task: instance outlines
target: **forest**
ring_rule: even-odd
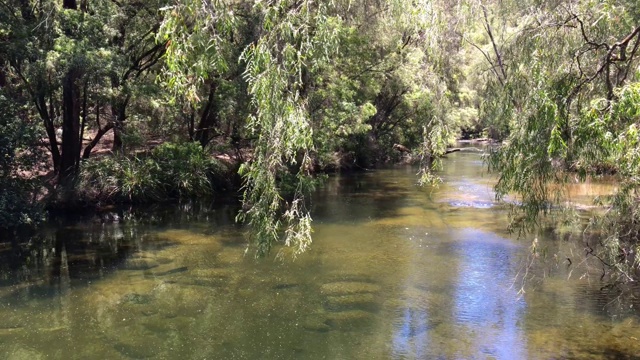
[[[498,144],[485,159],[488,170],[497,175],[497,197],[515,196],[511,217],[513,231],[533,232],[557,221],[580,223],[587,256],[597,257],[618,282],[635,282],[640,275],[640,201],[638,190],[640,183],[640,4],[635,0],[482,1],[478,0],[325,0],[0,0],[0,231],[7,235],[39,225],[49,212],[102,207],[122,203],[138,204],[207,196],[233,196],[243,203],[237,220],[249,225],[255,254],[266,254],[279,241],[301,255],[311,244],[312,220],[308,207],[308,195],[329,172],[373,169],[404,160],[406,151],[419,167],[416,182],[427,185],[437,183],[440,159],[456,139],[481,138]],[[615,178],[616,192],[597,199],[596,209],[585,222],[562,199],[563,185],[602,177]]]

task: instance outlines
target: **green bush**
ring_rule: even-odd
[[[153,149],[149,154],[131,157],[122,156],[106,157],[85,161],[81,168],[79,189],[84,198],[89,200],[110,201],[123,201],[142,202],[146,201],[203,196],[211,195],[213,191],[214,178],[226,172],[225,167],[205,152],[198,143],[165,143]]]
[[[33,190],[32,183],[28,181],[14,179],[2,178],[0,181],[0,229],[8,230],[17,228],[23,226],[31,226],[36,225],[42,221],[44,214],[41,207],[31,199],[31,195]]]
[[[42,158],[35,145],[41,136],[38,131],[36,123],[26,120],[27,116],[22,116],[26,111],[24,105],[6,97],[0,91],[0,229],[0,233],[7,233],[7,230],[23,226],[29,226],[37,224],[43,217],[43,212],[40,206],[34,202],[34,198],[39,189],[39,181],[30,174]]]

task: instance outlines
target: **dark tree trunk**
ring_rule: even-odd
[[[210,85],[207,102],[202,112],[200,120],[194,135],[194,140],[198,141],[203,147],[207,146],[211,139],[212,131],[217,124],[218,116],[217,111],[218,113],[217,104],[215,98],[217,90],[218,84],[216,80],[213,80]]]
[[[35,101],[37,109],[43,122],[44,127],[47,134],[54,170],[55,173],[59,174],[60,170],[60,161],[61,157],[53,121],[54,116],[53,111],[48,110],[48,105],[43,93],[36,95]]]
[[[0,58],[0,88],[2,88],[6,86],[7,84],[7,80],[6,73],[7,69],[5,67],[5,62],[3,58],[1,56]]]
[[[62,106],[63,114],[63,119],[62,152],[60,162],[60,179],[62,182],[75,175],[79,163],[80,151],[80,108],[81,104],[79,88],[76,81],[79,77],[79,71],[76,69],[70,69],[63,80],[63,102]]]
[[[31,5],[28,0],[21,0],[19,1],[20,5],[20,9],[21,15],[24,20],[29,21],[33,20],[34,16],[33,13],[33,9]]]

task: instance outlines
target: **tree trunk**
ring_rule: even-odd
[[[61,157],[55,130],[53,122],[53,117],[55,116],[52,111],[47,110],[47,102],[45,98],[44,94],[38,94],[34,100],[38,111],[43,122],[44,127],[47,134],[54,170],[55,174],[59,174],[60,170],[60,161]]]
[[[89,158],[93,149],[99,142],[106,133],[110,130],[114,128],[114,127],[113,123],[108,123],[104,128],[100,128],[93,139],[91,141],[85,148],[83,153],[82,158],[85,159]]]
[[[114,139],[112,149],[113,152],[119,152],[123,151],[123,146],[122,133],[126,118],[126,109],[130,100],[131,95],[127,95],[122,101],[117,99],[112,102],[111,110],[112,112],[114,127],[113,126],[114,135]]]
[[[2,67],[2,61],[0,61],[0,88],[2,88],[6,86],[6,76],[4,67]]]
[[[30,4],[28,0],[21,0],[19,1],[20,5],[20,9],[21,15],[24,20],[29,21],[33,20],[34,16],[33,12],[33,8],[31,4]]]
[[[215,97],[217,90],[218,84],[216,80],[213,80],[210,85],[207,102],[202,112],[200,121],[195,131],[194,140],[198,141],[201,145],[203,147],[207,146],[211,139],[211,134],[213,129],[217,123],[217,113],[218,111]]]
[[[78,167],[80,154],[79,150],[80,148],[80,108],[81,104],[79,88],[76,83],[76,79],[80,76],[78,69],[70,69],[63,81],[63,102],[62,106],[63,116],[63,121],[62,150],[60,162],[60,175],[59,179],[63,182],[75,175]]]

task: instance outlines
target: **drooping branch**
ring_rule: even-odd
[[[489,21],[486,6],[482,6],[483,11],[485,28],[490,39],[496,58],[497,64],[502,76],[502,80],[507,81],[507,76],[503,61],[502,56],[499,50],[492,31]],[[500,82],[503,83],[503,81]]]
[[[504,81],[500,75],[497,71],[497,67],[493,62],[489,54],[477,45],[469,40],[465,37],[464,40],[466,41],[480,52],[487,61],[489,63],[491,71],[494,73],[499,82],[501,86],[505,86]]]

